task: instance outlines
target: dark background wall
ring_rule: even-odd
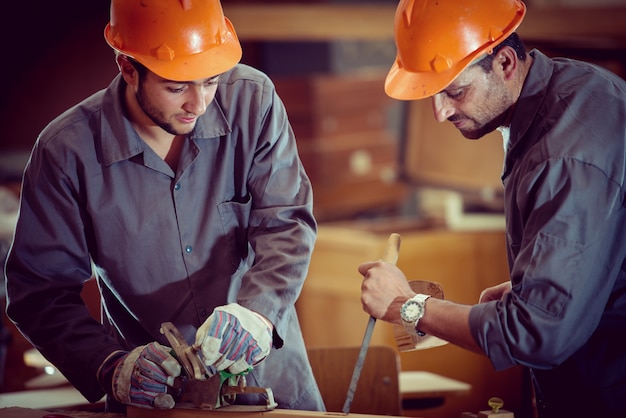
[[[0,156],[16,151],[29,151],[39,132],[54,117],[95,91],[106,87],[117,72],[113,53],[104,40],[103,32],[109,18],[110,0],[71,0],[41,1],[36,2],[6,1],[3,6],[4,23],[0,25],[2,80],[0,87]],[[330,69],[331,46],[324,43],[312,43],[304,45],[293,45],[286,43],[276,45],[257,42],[242,42],[244,50],[243,62],[257,67],[273,75],[288,72],[322,71]],[[292,0],[259,0],[259,3],[298,3]],[[309,60],[293,59],[294,47],[297,52],[306,56]],[[222,4],[244,3],[251,0],[222,0]],[[306,0],[307,3],[324,2],[328,0]],[[295,64],[305,61],[305,68],[300,68]],[[396,0],[367,0],[392,2]]]
[[[117,71],[112,52],[104,40],[103,31],[109,17],[109,0],[61,0],[57,1],[21,2],[5,2],[3,16],[5,22],[1,25],[3,81],[0,86],[0,153],[15,150],[30,150],[40,130],[54,117],[73,104],[87,96],[91,92],[105,87]]]

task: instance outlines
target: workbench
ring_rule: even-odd
[[[226,413],[228,418],[315,418],[347,416],[342,413],[290,410],[279,409],[263,412],[236,412],[216,411],[188,409],[159,410],[159,411],[130,407],[127,414],[127,418],[223,418]],[[381,415],[359,414],[350,413],[349,416],[353,418],[369,418],[382,417]]]
[[[40,409],[17,407],[8,407],[4,408],[0,408],[0,418],[43,418],[47,416],[51,418],[112,418],[121,418],[126,417],[122,414],[98,412],[65,410]]]
[[[468,393],[472,389],[470,384],[429,372],[423,371],[402,371],[399,375],[399,388],[404,408],[413,409],[423,406],[438,406],[444,403],[447,397],[456,396]],[[62,409],[95,409],[98,404],[103,406],[103,400],[97,404],[89,404],[83,396],[74,388],[70,384],[43,389],[0,394],[0,408],[18,407],[23,408],[32,408],[41,410]],[[31,351],[30,355],[33,359],[35,356]],[[6,416],[0,413],[0,417]]]
[[[271,411],[261,412],[233,412],[190,409],[156,410],[133,407],[129,407],[127,415],[110,413],[77,411],[58,411],[13,407],[0,409],[0,418],[46,418],[47,415],[50,418],[122,418],[126,417],[131,418],[212,418],[216,417],[221,418],[227,417],[228,418],[315,418],[339,416],[346,416],[341,413],[330,413],[322,412],[276,409]],[[349,413],[350,417],[357,418],[370,418],[381,417],[380,415],[358,414]]]
[[[389,225],[383,230],[357,228],[355,222],[350,227],[321,224],[309,274],[297,306],[306,346],[360,346],[368,320],[360,303],[360,284],[362,279],[357,270],[359,262],[381,258],[389,232],[399,232],[402,238],[398,266],[411,275],[411,279],[433,280],[442,283],[446,298],[463,303],[473,303],[484,287],[505,280],[508,276],[504,246],[504,231],[455,231],[433,228],[408,228],[400,225]],[[400,387],[406,414],[420,416],[424,402],[443,404],[427,411],[430,418],[459,416],[459,411],[474,411],[483,409],[488,397],[499,396],[513,409],[521,403],[522,375],[519,369],[496,373],[485,358],[450,345],[422,351],[401,353]],[[371,344],[395,345],[390,325],[378,320],[375,328]],[[407,390],[405,372],[415,373],[413,377],[436,377],[425,381],[419,390]],[[45,399],[39,395],[0,394],[0,407],[7,406],[7,396],[28,396],[27,402]],[[442,389],[436,382],[454,383]],[[33,407],[32,403],[20,403],[19,406]],[[405,408],[418,403],[418,408]]]

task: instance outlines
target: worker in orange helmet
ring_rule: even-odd
[[[527,366],[532,379],[537,412],[540,417],[626,417],[626,346],[618,341],[626,331],[626,83],[616,75],[597,66],[565,58],[550,58],[537,50],[527,51],[516,32],[525,15],[526,7],[520,0],[401,0],[395,16],[396,59],[385,81],[387,95],[404,101],[430,98],[436,121],[452,123],[466,138],[477,139],[494,130],[501,131],[505,150],[503,173],[507,249],[510,277],[501,284],[483,291],[476,305],[468,306],[412,292],[404,273],[393,265],[378,261],[366,262],[358,267],[363,276],[362,299],[364,310],[373,316],[403,326],[413,335],[434,336],[487,357],[498,371],[518,365]]]
[[[107,411],[125,412],[125,405],[165,409],[176,406],[182,369],[161,331],[161,323],[172,322],[190,346],[196,349],[206,368],[199,379],[224,373],[244,375],[248,385],[270,389],[279,409],[325,410],[310,366],[295,309],[310,260],[318,227],[312,213],[311,185],[298,156],[295,139],[283,105],[267,75],[239,62],[243,52],[234,29],[217,0],[113,0],[104,36],[114,51],[119,74],[110,85],[58,116],[39,135],[24,174],[19,216],[13,244],[6,264],[7,314],[29,340],[91,402],[107,395]],[[101,293],[102,323],[91,318],[81,298],[83,283],[95,276]],[[269,392],[239,396],[233,402],[273,408]]]

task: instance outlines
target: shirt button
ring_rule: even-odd
[[[185,250],[187,253],[191,253],[193,250],[192,246],[187,246],[186,245]]]
[[[181,186],[181,184],[180,183],[176,183],[174,187],[175,190],[180,190]]]
[[[200,312],[200,314],[201,318],[205,318],[207,315],[207,311],[204,309],[203,308]]]

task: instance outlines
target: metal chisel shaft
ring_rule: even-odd
[[[375,324],[376,318],[370,316],[365,333],[354,369],[347,395],[342,411],[344,414],[348,414],[352,403],[358,382],[369,345]],[[382,260],[395,265],[398,259],[400,243],[400,235],[396,233],[392,233],[388,240]]]

